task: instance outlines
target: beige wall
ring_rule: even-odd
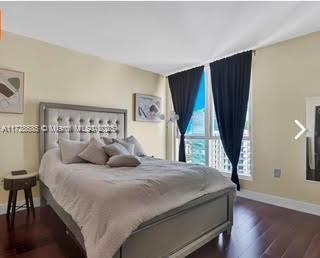
[[[0,125],[10,124],[38,124],[38,105],[40,101],[100,106],[100,107],[123,108],[128,109],[128,133],[136,136],[142,143],[147,153],[159,157],[165,157],[165,139],[166,135],[164,122],[160,123],[145,123],[132,121],[132,93],[142,93],[156,95],[163,98],[163,106],[166,107],[165,99],[166,89],[165,90],[166,80],[161,76],[124,65],[108,62],[93,56],[83,54],[10,33],[5,33],[5,38],[0,43],[0,67],[12,69],[25,72],[25,114],[8,114],[0,113]],[[26,169],[32,171],[37,171],[39,164],[39,135],[0,134],[0,178],[7,174],[12,170],[19,169]],[[0,186],[0,203],[6,202],[7,194]]]
[[[257,50],[253,63],[253,99],[253,182],[242,181],[243,188],[264,193],[320,204],[320,182],[311,182],[305,181],[305,142],[303,137],[296,141],[293,137],[300,131],[294,123],[295,118],[305,124],[305,97],[320,96],[320,32]],[[282,168],[283,174],[280,179],[273,178],[273,168]]]

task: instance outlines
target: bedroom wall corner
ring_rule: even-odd
[[[166,159],[171,160],[175,160],[175,152],[174,154],[175,148],[175,132],[176,126],[175,124],[170,122],[170,123],[167,124],[166,131],[167,135],[166,140]],[[166,80],[166,88],[167,112],[167,117],[170,117],[171,112],[173,112],[174,111],[169,84],[168,80]]]
[[[253,181],[242,180],[242,188],[248,190],[315,204],[320,204],[320,182],[305,181],[305,138],[301,137],[297,140],[293,139],[300,129],[295,125],[294,120],[299,120],[302,124],[306,124],[306,110],[305,97],[320,96],[320,32],[317,32],[273,45],[265,48],[257,49],[252,70],[253,76],[252,90],[253,112],[252,130],[253,138]],[[279,178],[272,177],[274,168],[280,168],[283,175]]]

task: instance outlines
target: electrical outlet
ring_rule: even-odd
[[[274,169],[274,178],[280,178],[281,177],[281,173],[282,173],[281,169]]]

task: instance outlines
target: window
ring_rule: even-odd
[[[232,167],[230,162],[224,151],[222,143],[219,134],[218,126],[214,110],[213,99],[211,89],[210,71],[208,66],[206,66],[205,71],[202,78],[193,113],[187,129],[185,137],[186,153],[187,162],[192,163],[211,166],[225,172],[231,172]],[[250,117],[250,113],[251,105],[249,100],[247,115],[239,160],[238,167],[238,171],[239,175],[250,176],[251,174],[251,147],[250,128],[251,124]],[[179,135],[178,128],[176,131],[176,157],[178,157]]]

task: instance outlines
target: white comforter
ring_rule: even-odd
[[[214,169],[206,167],[158,159],[144,158],[140,166],[133,168],[124,167],[120,168],[110,168],[106,166],[96,165],[86,163],[65,165],[61,161],[59,149],[51,149],[43,156],[40,168],[40,178],[47,185],[56,201],[71,215],[80,228],[83,235],[88,258],[108,258],[113,256],[131,233],[142,223],[169,210],[180,206],[194,199],[209,193],[235,187],[233,183]]]

